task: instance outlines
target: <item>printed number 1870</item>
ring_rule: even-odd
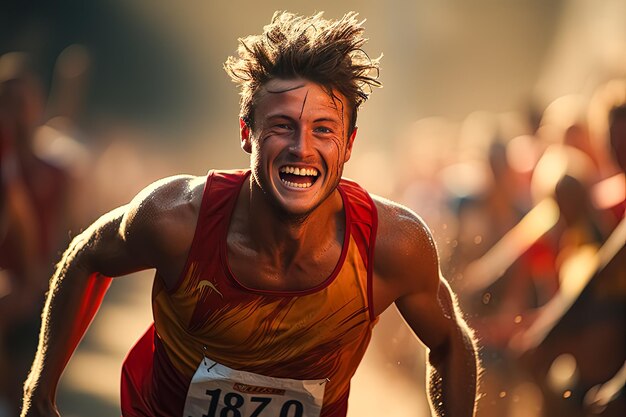
[[[249,416],[244,416],[240,410],[245,403],[246,399],[241,395],[237,393],[229,392],[225,394],[223,400],[225,404],[218,414],[218,406],[222,392],[221,388],[213,390],[206,390],[206,394],[211,397],[211,400],[206,414],[202,414],[202,417],[262,417],[262,413],[265,408],[272,403],[272,398],[262,397],[250,397],[249,401],[256,404],[256,407]],[[302,402],[295,400],[289,400],[282,404],[280,410],[279,417],[303,417],[304,413],[304,408]]]

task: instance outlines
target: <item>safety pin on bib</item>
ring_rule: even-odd
[[[210,366],[208,365],[207,360],[208,359],[206,354],[207,348],[205,344],[203,347],[203,362],[206,367],[207,367],[207,371],[210,371],[213,367],[217,365],[217,362],[213,361],[215,362]]]

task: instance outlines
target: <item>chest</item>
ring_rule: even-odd
[[[318,247],[314,250],[306,251],[296,254],[288,250],[278,250],[270,255],[250,248],[243,238],[236,235],[227,237],[227,264],[236,280],[244,286],[252,289],[274,291],[303,291],[320,286],[335,272],[342,260],[342,241],[336,240],[328,241]]]
[[[322,361],[328,350],[355,340],[361,340],[372,323],[368,306],[367,270],[355,245],[349,244],[330,274],[324,274],[315,287],[315,281],[304,279],[297,281],[298,285],[309,284],[305,290],[292,290],[293,286],[291,280],[286,290],[282,280],[281,291],[274,291],[267,285],[263,288],[254,288],[249,281],[236,280],[231,270],[224,268],[224,261],[209,260],[194,262],[190,265],[184,281],[175,293],[157,292],[155,300],[155,319],[161,336],[175,328],[174,334],[192,337],[190,357],[207,348],[208,356],[230,366],[229,356],[235,352],[246,357],[252,356],[262,364],[269,363],[276,364],[276,354],[288,346],[291,353],[297,356],[299,362],[313,358]],[[255,278],[252,282],[258,286],[266,276],[262,275],[262,279]]]

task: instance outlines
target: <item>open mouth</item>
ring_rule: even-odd
[[[300,188],[304,189],[309,188],[315,183],[320,173],[314,168],[302,168],[291,166],[284,166],[279,169],[279,174],[281,182],[286,185],[293,188]]]

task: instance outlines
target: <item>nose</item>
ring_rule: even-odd
[[[305,158],[313,155],[313,148],[312,143],[313,139],[311,133],[306,131],[300,128],[293,136],[293,140],[290,146],[289,150],[291,154],[301,159],[305,159]]]

